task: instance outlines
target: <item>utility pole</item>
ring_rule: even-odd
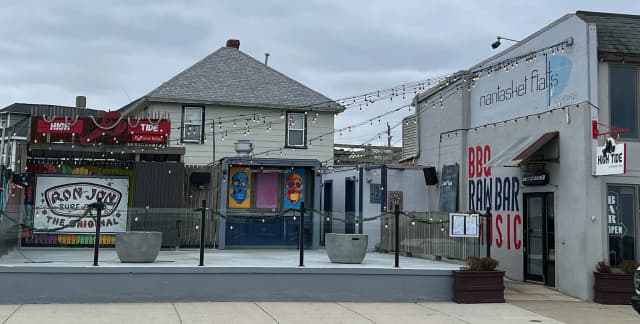
[[[392,140],[391,132],[391,128],[388,122],[387,123],[387,139],[388,143],[387,146],[390,147],[391,147],[391,138]]]

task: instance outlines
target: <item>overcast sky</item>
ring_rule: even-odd
[[[382,1],[375,0],[339,1],[316,0],[298,1],[243,1],[239,0],[217,1],[53,1],[1,1],[0,9],[0,108],[16,102],[64,105],[74,105],[76,95],[86,95],[90,107],[100,109],[116,109],[143,95],[224,44],[228,38],[240,39],[242,51],[262,61],[266,52],[270,53],[270,66],[333,99],[337,99],[457,71],[470,66],[496,53],[489,46],[497,35],[521,39],[568,13],[582,10],[640,14],[640,0],[613,1],[592,0],[584,1],[463,1],[459,0],[431,1],[410,0]],[[336,129],[402,105],[395,99],[393,103],[374,104],[366,114],[355,109],[336,118]],[[361,143],[383,129],[382,125],[352,130],[351,136],[335,137],[338,143]],[[411,112],[404,110],[384,120],[394,125]],[[399,126],[394,133],[393,144],[400,145]],[[373,144],[387,143],[384,139]]]

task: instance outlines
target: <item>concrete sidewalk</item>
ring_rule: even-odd
[[[302,323],[308,324],[320,323],[471,323],[562,323],[510,304],[461,305],[453,303],[276,303],[269,302],[261,303],[222,302],[224,303],[153,303],[131,304],[52,304],[4,305],[0,306],[0,318],[3,324],[34,323],[83,323],[151,323],[155,324],[172,323]]]
[[[503,304],[458,304],[447,302],[437,303],[366,303],[240,302],[174,303],[85,304],[46,304],[0,305],[0,320],[2,324],[39,323],[124,323],[151,323],[155,324],[172,323],[298,323],[312,324],[317,323],[488,323],[573,323],[590,324],[613,323],[620,324],[640,323],[640,317],[632,310],[631,306],[608,306],[576,301],[517,301]]]

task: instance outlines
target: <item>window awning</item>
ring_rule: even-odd
[[[559,135],[558,131],[541,134],[536,134],[519,138],[510,145],[500,152],[492,157],[485,165],[489,167],[516,167],[528,160],[537,152],[548,143]],[[557,160],[557,156],[553,158]]]

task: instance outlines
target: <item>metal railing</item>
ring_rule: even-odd
[[[448,212],[403,212],[399,219],[399,252],[409,256],[438,259],[442,258],[464,260],[472,256],[483,256],[486,252],[479,237],[453,237],[449,236]],[[395,222],[393,213],[387,213],[382,215],[381,224],[381,238],[380,249],[384,252],[395,251]]]

